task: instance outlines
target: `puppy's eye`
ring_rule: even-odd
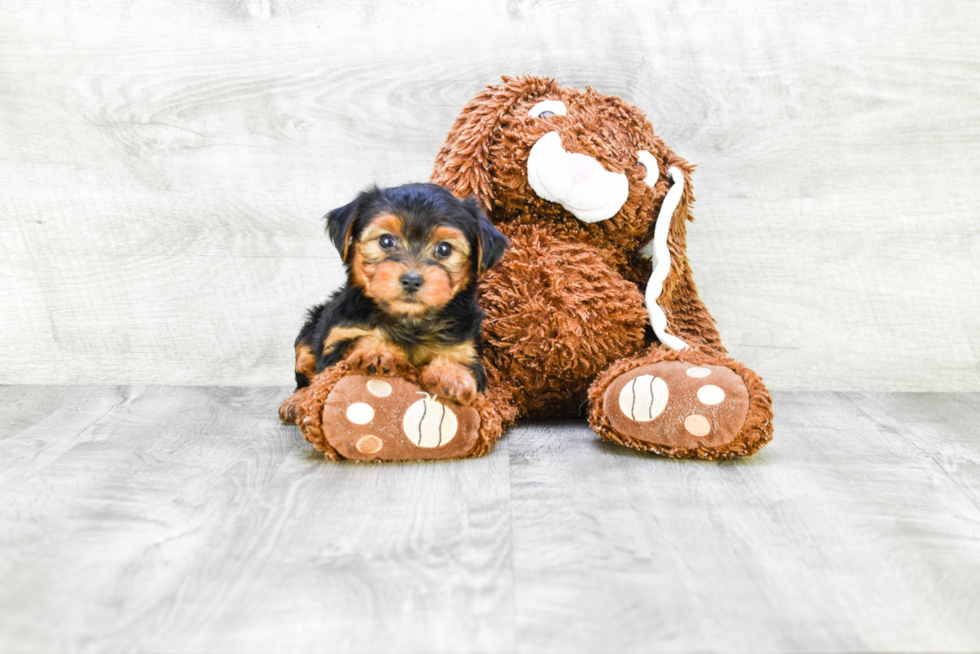
[[[392,249],[395,245],[395,241],[394,237],[388,234],[384,234],[378,239],[380,247],[384,250],[388,250]]]
[[[440,242],[435,249],[435,255],[439,258],[447,258],[453,253],[454,249],[452,245],[446,242]]]
[[[562,102],[554,100],[547,100],[539,102],[533,106],[529,112],[529,115],[536,118],[545,118],[556,115],[567,116],[567,108]]]
[[[659,169],[656,158],[648,151],[642,150],[638,152],[638,165],[642,166],[646,172],[643,182],[651,187],[655,186],[659,179]]]

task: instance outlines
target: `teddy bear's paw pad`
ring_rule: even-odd
[[[745,421],[749,403],[747,390],[740,376],[727,367],[710,365],[694,365],[677,361],[666,361],[639,367],[616,378],[605,391],[603,404],[604,412],[611,427],[621,435],[662,446],[684,448],[710,447],[717,448],[734,440]]]
[[[476,444],[480,423],[479,413],[473,408],[431,396],[416,385],[400,378],[352,375],[341,379],[330,393],[323,408],[322,422],[324,435],[331,446],[347,459],[393,461],[455,458],[467,454]]]

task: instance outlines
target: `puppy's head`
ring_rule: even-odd
[[[397,316],[419,316],[445,306],[458,292],[475,284],[479,276],[499,261],[507,244],[506,238],[489,222],[475,199],[458,200],[448,190],[433,184],[412,184],[386,189],[374,187],[363,192],[352,202],[326,215],[328,232],[347,267],[350,284],[357,286],[385,312]]]

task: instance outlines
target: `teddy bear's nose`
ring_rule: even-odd
[[[569,156],[567,164],[570,179],[573,184],[588,183],[601,177],[605,170],[599,162],[592,158],[582,154],[574,153]]]

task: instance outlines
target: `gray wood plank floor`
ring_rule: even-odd
[[[980,642],[980,394],[776,393],[776,440],[753,459],[724,463],[673,461],[645,456],[600,442],[583,422],[529,423],[514,429],[488,457],[473,461],[391,465],[329,464],[276,416],[275,408],[288,391],[282,388],[120,387],[0,387],[0,652],[57,651],[316,651],[349,652],[486,651],[559,652],[614,651],[979,651]]]

